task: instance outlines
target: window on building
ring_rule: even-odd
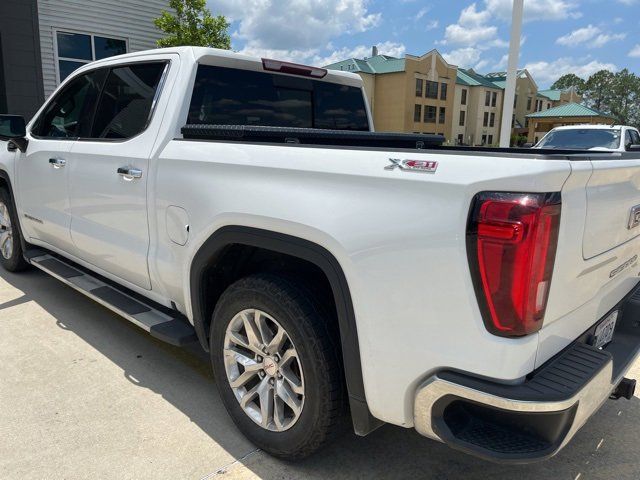
[[[495,125],[495,113],[492,112],[490,115],[490,119],[489,124],[490,127],[494,127]]]
[[[481,143],[483,146],[487,144],[487,135],[482,135],[481,139]]]
[[[483,125],[484,127],[488,127],[489,119],[489,112],[484,112],[484,116]]]
[[[551,104],[549,103],[547,103],[547,110],[551,108]]]
[[[439,119],[438,123],[443,124],[445,123],[446,115],[446,111],[445,107],[440,107],[439,112]]]
[[[489,91],[486,92],[485,101],[485,106],[490,106],[491,98],[491,92]]]
[[[419,78],[417,78],[416,81],[416,93],[415,91],[416,97],[422,97],[423,93],[423,80]]]
[[[527,100],[527,111],[530,111],[532,107],[532,97],[528,97]]]
[[[525,118],[525,128],[528,128],[529,126],[529,118]]]
[[[448,85],[445,83],[441,83],[440,88],[440,99],[442,100],[446,100],[447,96],[447,91]]]
[[[497,103],[497,92],[493,92],[492,95],[491,105],[492,107],[496,107]]]
[[[426,88],[425,97],[428,98],[437,99],[438,97],[438,82],[426,81]]]
[[[91,138],[108,138],[123,139],[130,138],[140,133],[146,128],[150,115],[155,94],[166,66],[164,62],[149,63],[118,67],[111,69],[105,83],[96,112],[92,130]]]
[[[424,122],[427,123],[435,123],[436,119],[436,107],[434,106],[425,106],[424,113]]]
[[[57,31],[56,34],[56,42],[57,46],[56,55],[58,74],[58,81],[61,82],[75,70],[80,67],[92,61],[127,53],[127,41],[123,39],[110,38],[96,35]]]
[[[512,124],[511,128],[515,128],[515,114],[513,114],[512,117]]]
[[[489,145],[493,145],[493,135],[489,135],[488,138],[488,143]]]
[[[414,122],[420,122],[422,117],[422,106],[417,104],[414,107]]]
[[[459,126],[464,126],[465,124],[466,115],[466,111],[462,110],[460,112],[459,122]]]
[[[363,94],[360,88],[320,81],[307,78],[284,76],[276,74],[205,65],[199,65],[191,99],[187,123],[194,124],[250,125],[369,131],[369,124]]]
[[[461,93],[461,105],[466,105],[467,103],[467,89],[463,89]]]
[[[514,108],[516,108],[518,99],[518,95],[515,95],[514,98]]]
[[[458,145],[462,145],[464,142],[464,136],[463,134],[459,134],[457,138],[457,143]]]

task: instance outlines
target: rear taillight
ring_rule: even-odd
[[[487,329],[493,334],[506,337],[523,336],[537,331],[542,327],[555,258],[561,209],[560,194],[531,194],[486,192],[477,195],[473,202],[468,228],[468,255],[476,292]]]

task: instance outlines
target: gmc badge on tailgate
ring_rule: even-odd
[[[637,206],[632,207],[630,213],[628,225],[628,229],[630,230],[640,225],[640,205],[635,205]]]

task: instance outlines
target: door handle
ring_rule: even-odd
[[[53,167],[55,169],[59,169],[65,166],[66,165],[66,161],[65,159],[57,158],[51,158],[50,157],[49,162]]]
[[[136,168],[128,167],[121,167],[117,169],[117,173],[123,177],[124,179],[129,181],[134,179],[138,179],[142,177],[142,170]]]

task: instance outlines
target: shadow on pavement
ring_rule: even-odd
[[[303,478],[399,478],[476,479],[515,478],[519,480],[557,478],[576,480],[588,478],[636,479],[640,477],[640,399],[629,401],[607,402],[600,412],[587,424],[566,449],[550,461],[527,466],[504,466],[491,464],[455,451],[443,445],[419,436],[415,431],[387,425],[363,439],[349,433],[310,458],[295,464],[278,461],[261,452],[249,456],[240,464],[229,467],[229,474],[247,469],[264,479]],[[196,345],[181,349],[170,346],[154,339],[145,332],[75,291],[38,271],[33,270],[20,274],[0,273],[4,280],[23,292],[23,296],[0,305],[0,320],[2,309],[33,300],[55,318],[59,327],[74,333],[121,368],[127,380],[140,387],[152,390],[185,414],[203,431],[236,459],[240,459],[255,450],[239,433],[228,416],[218,395],[210,369],[207,354]]]

